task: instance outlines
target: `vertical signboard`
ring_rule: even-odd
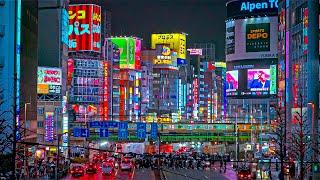
[[[270,94],[276,94],[277,84],[277,65],[271,65],[270,68]]]
[[[67,10],[63,8],[61,11],[61,17],[62,15],[61,22],[61,42],[67,46],[68,46],[69,39],[68,34],[68,29],[69,25],[68,27],[69,22],[68,24],[69,18],[68,12]]]
[[[135,39],[135,69],[137,70],[141,70],[141,40],[139,39]]]
[[[119,122],[118,133],[118,138],[121,139],[127,139],[128,137],[128,122]]]
[[[82,51],[87,51],[100,52],[101,48],[101,7],[96,5],[90,4],[80,4],[76,5],[69,5],[68,13],[69,15],[69,26],[68,30],[69,40],[69,51],[73,52]]]
[[[131,38],[129,38],[127,39],[128,45],[128,69],[134,69],[135,67],[135,39]]]
[[[308,8],[305,8],[303,12],[303,51],[305,55],[307,54],[308,50],[307,51],[308,41]]]
[[[45,141],[48,142],[53,142],[54,138],[54,113],[52,112],[46,112],[45,115]]]
[[[38,67],[37,93],[40,94],[60,94],[61,92],[62,78],[62,74],[61,69],[57,68]]]
[[[146,123],[140,122],[138,122],[137,125],[137,131],[136,129],[137,133],[136,131],[137,135],[137,138],[141,139],[145,139],[146,137]]]
[[[225,51],[226,49],[226,54],[234,54],[235,50],[235,21],[231,20],[233,21],[230,21],[226,22],[226,47]]]
[[[111,40],[116,50],[117,49],[119,51],[120,55],[119,59],[120,59],[119,63],[120,65],[120,69],[123,69],[128,68],[128,50],[127,39],[125,38],[112,38]]]
[[[108,100],[109,94],[109,82],[108,77],[109,79],[108,72],[108,61],[104,61],[104,87],[103,89],[104,93],[103,108],[104,120],[108,120],[109,116],[108,118],[109,112],[108,113],[109,106],[109,98]]]

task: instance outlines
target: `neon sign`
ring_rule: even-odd
[[[249,2],[242,2],[241,6],[241,10],[239,11],[246,11],[253,12],[255,10],[265,9],[274,8],[278,8],[278,0],[270,0],[266,2],[259,2],[255,3]]]

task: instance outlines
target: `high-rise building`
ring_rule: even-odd
[[[150,111],[151,109],[154,98],[153,97],[153,60],[155,56],[155,50],[142,50],[141,53],[141,71],[142,75],[141,82],[141,114],[144,119],[148,122],[153,122],[154,119],[153,119],[155,112]]]
[[[297,119],[295,119],[297,112],[301,112],[300,107],[306,113],[304,116],[307,121],[305,126],[306,132],[310,132],[316,134],[319,132],[318,118],[319,106],[319,27],[319,2],[311,0],[311,1],[304,0],[300,1],[287,1],[281,0],[279,3],[279,9],[278,36],[279,40],[278,45],[278,85],[278,106],[282,107],[285,113],[287,122],[287,139],[291,139],[291,133],[297,124]],[[318,141],[315,137],[311,139]]]
[[[265,0],[258,2],[253,1],[249,2],[237,0],[227,2],[226,6],[227,10],[226,31],[226,45],[225,50],[227,67],[226,78],[226,92],[228,104],[227,109],[227,117],[226,121],[231,122],[258,123],[270,123],[270,119],[274,117],[271,105],[276,104],[277,88],[277,25],[278,16],[277,18],[278,7],[276,2]],[[252,6],[256,3],[263,4],[262,8],[258,9],[250,9],[250,3]]]
[[[68,114],[65,107],[63,111],[63,99],[67,98],[66,90],[68,50],[68,33],[69,17],[67,9],[68,9],[68,0],[61,0],[59,1],[39,1],[39,24],[38,29],[39,33],[38,50],[39,57],[38,66],[38,82],[37,91],[38,95],[37,106],[37,141],[40,143],[52,143],[57,144],[57,138],[58,134],[67,133],[68,131]],[[63,145],[68,146],[67,136],[65,134],[63,141]],[[48,151],[52,153],[56,153],[55,148],[50,148],[54,151]]]
[[[1,154],[16,153],[21,146],[16,147],[17,143],[13,143],[13,137],[18,138],[15,140],[22,140],[30,142],[35,142],[37,135],[36,131],[37,125],[36,120],[37,88],[37,70],[38,56],[37,52],[38,44],[38,1],[5,0],[0,2],[0,46],[1,50],[0,57],[0,120],[5,122],[2,125],[5,129],[0,132],[0,139],[8,142],[9,144],[2,143],[1,150]],[[0,159],[1,173],[6,173],[10,171],[14,172],[15,156],[12,160],[4,159]],[[17,129],[13,128],[16,123]],[[19,133],[15,133],[16,129]]]

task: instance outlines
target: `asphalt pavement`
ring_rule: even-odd
[[[83,175],[85,176],[75,178],[70,175],[72,174],[70,174],[66,177],[62,179],[65,180],[86,180],[90,179],[95,180],[137,180],[145,180],[143,179],[150,180],[155,180],[154,172],[150,169],[135,169],[131,172],[127,171],[116,170],[112,175],[102,175],[101,169],[95,174],[90,175],[88,174]]]

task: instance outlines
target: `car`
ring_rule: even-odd
[[[120,163],[120,168],[122,171],[129,170],[127,171],[132,171],[133,169],[133,165],[132,161],[128,158],[123,158]]]
[[[240,169],[237,174],[239,180],[243,180],[241,179],[245,180],[243,179],[249,179],[247,180],[252,179],[251,175],[251,171],[248,169]]]
[[[92,163],[87,164],[86,171],[87,174],[96,174],[98,169],[98,168],[97,164],[90,162]]]
[[[72,167],[70,171],[71,175],[74,177],[79,177],[84,175],[84,167],[81,165],[76,165]]]
[[[102,166],[102,174],[105,175],[111,175],[113,173],[114,169],[114,161],[107,161],[103,163]]]
[[[103,157],[101,154],[94,154],[93,157],[93,162],[98,163],[102,161]]]

